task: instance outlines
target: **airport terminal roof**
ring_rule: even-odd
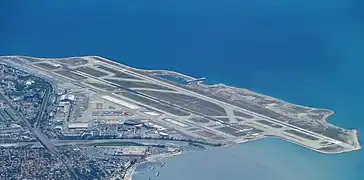
[[[72,122],[68,124],[68,128],[88,128],[89,124],[88,123],[78,122]]]
[[[60,100],[69,100],[74,101],[75,99],[75,95],[72,95],[69,94],[65,95],[61,95]]]

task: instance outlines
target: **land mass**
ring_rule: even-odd
[[[102,57],[94,56],[59,58],[40,58],[21,56],[1,56],[0,61],[2,77],[0,108],[23,129],[28,129],[30,140],[16,140],[1,144],[2,147],[21,147],[28,146],[45,148],[62,162],[71,173],[70,177],[80,176],[79,172],[68,165],[69,160],[57,148],[77,145],[82,147],[101,146],[122,146],[145,147],[142,159],[149,155],[157,155],[156,150],[162,146],[168,149],[162,151],[171,154],[179,152],[185,147],[229,146],[265,138],[279,138],[322,153],[334,154],[361,149],[358,139],[356,130],[349,130],[330,124],[327,119],[335,113],[330,110],[303,106],[290,103],[245,89],[228,86],[223,84],[209,85],[202,84],[205,78],[196,78],[168,70],[149,70],[139,69],[112,61]],[[139,160],[134,159],[127,164],[123,170],[115,171],[112,175],[123,173],[125,178],[133,165]],[[14,128],[6,128],[0,128],[0,132],[13,132]],[[39,85],[36,90],[29,88],[34,84]],[[32,93],[33,101],[29,102],[27,98]],[[32,110],[23,106],[26,101]],[[6,115],[0,113],[0,118],[6,119]],[[34,104],[34,97],[40,99]],[[124,145],[129,142],[137,144]]]

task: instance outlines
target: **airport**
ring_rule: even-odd
[[[334,113],[330,110],[299,106],[247,90],[219,84],[207,86],[202,83],[205,78],[195,78],[175,72],[159,70],[143,70],[120,64],[98,56],[77,57],[53,59],[16,56],[1,57],[2,62],[14,66],[18,64],[27,64],[26,69],[19,66],[23,71],[37,75],[50,81],[57,87],[63,87],[58,93],[61,97],[54,120],[54,125],[64,134],[80,134],[84,133],[124,136],[118,132],[117,125],[134,121],[136,126],[145,126],[154,128],[153,132],[143,131],[141,137],[159,136],[191,139],[214,144],[229,145],[269,137],[277,137],[322,153],[340,153],[360,149],[355,130],[346,130],[327,123],[327,118]],[[180,83],[170,80],[174,78],[186,83]],[[100,123],[109,128],[100,128]]]

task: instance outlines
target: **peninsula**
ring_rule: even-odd
[[[205,78],[196,78],[172,71],[139,69],[115,62],[99,56],[93,56],[58,58],[40,58],[21,56],[1,56],[0,61],[0,119],[2,123],[0,127],[0,147],[16,155],[26,151],[36,154],[38,150],[50,153],[54,159],[45,161],[49,164],[59,162],[64,172],[57,175],[64,178],[78,178],[97,177],[101,179],[124,179],[128,177],[135,165],[157,156],[178,154],[185,150],[207,148],[211,146],[229,146],[265,138],[279,138],[321,153],[334,154],[361,149],[356,130],[347,130],[328,123],[328,118],[335,113],[330,110],[297,105],[245,89],[228,86],[223,84],[209,85],[202,84]]]

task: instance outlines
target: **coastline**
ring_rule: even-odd
[[[331,155],[344,153],[360,150],[361,148],[361,146],[358,146],[357,148],[346,150],[337,151],[333,152],[324,151],[317,149],[312,148],[303,144],[298,143],[288,139],[280,137],[276,137],[272,136],[273,137],[263,137],[268,139],[269,138],[274,139],[274,138],[282,140],[299,146],[302,147],[303,147],[310,150],[314,152],[322,153],[323,154],[327,154]]]
[[[132,180],[136,172],[136,168],[140,165],[150,162],[155,162],[162,159],[175,156],[182,155],[184,151],[180,150],[181,151],[165,153],[161,154],[147,156],[143,161],[136,163],[126,170],[126,172],[124,178],[126,180]]]
[[[298,143],[288,139],[277,136],[267,136],[263,135],[265,136],[258,137],[255,139],[244,140],[236,141],[236,144],[227,144],[220,147],[226,148],[241,144],[244,144],[260,140],[269,139],[276,139],[294,144],[301,147],[308,149],[314,152],[318,152],[319,153],[332,155],[334,154],[345,153],[360,150],[361,148],[360,144],[357,148],[349,150],[344,150],[333,152],[324,151],[317,149],[312,148],[303,144]]]
[[[220,86],[226,88],[231,88],[237,90],[249,91],[250,93],[258,95],[267,98],[273,99],[280,102],[288,104],[294,106],[305,108],[312,110],[321,110],[329,112],[321,119],[327,122],[330,117],[331,116],[335,114],[335,112],[334,111],[327,108],[317,108],[306,105],[297,104],[285,101],[286,100],[279,99],[272,96],[267,95],[244,88],[230,86],[226,84],[220,83],[217,84],[210,84],[212,85],[203,84],[201,85],[208,87],[216,87]],[[94,55],[89,56],[83,56],[81,57],[91,58],[95,57],[96,58],[104,60],[109,62],[118,64],[119,66],[126,67],[136,70],[149,71],[165,71],[170,73],[174,73],[178,75],[183,76],[190,79],[198,79],[198,78],[172,70],[164,70],[160,69],[154,70],[139,68],[134,67],[124,64],[121,63],[117,61],[114,61],[110,59],[100,56],[96,55]],[[11,55],[2,57],[23,57],[37,59],[43,60],[52,59],[60,59],[60,60],[64,59],[75,58],[79,58],[79,56],[63,57],[55,57],[51,58],[47,57],[34,57],[30,56],[14,55]]]
[[[134,175],[137,173],[136,170],[138,166],[149,162],[156,162],[161,160],[165,158],[181,155],[186,151],[181,151],[165,153],[161,154],[153,155],[146,157],[144,160],[133,165],[127,170],[125,176],[125,180],[133,180]],[[278,139],[287,142],[292,143],[301,147],[307,148],[313,152],[316,152],[320,154],[324,154],[331,155],[339,153],[337,152],[328,152],[322,151],[308,147],[305,146],[301,144],[297,143],[294,142],[284,138],[271,136],[263,136],[256,139],[245,140],[238,142],[235,144],[227,144],[220,147],[218,148],[227,148],[235,146],[240,144],[244,144],[252,142],[256,142],[257,140],[272,139]],[[350,150],[345,150],[339,152],[341,153],[349,152],[361,149],[361,147],[358,147],[358,149]],[[210,149],[205,149],[208,150]]]
[[[133,180],[133,176],[137,173],[136,172],[137,167],[143,164],[150,162],[156,162],[161,160],[165,158],[181,155],[186,151],[179,150],[179,151],[153,155],[148,156],[143,160],[140,162],[136,163],[128,168],[125,173],[124,179],[127,180]],[[232,147],[236,145],[249,143],[252,142],[259,140],[270,139],[278,139],[287,142],[292,143],[301,147],[307,148],[308,149],[314,152],[318,152],[318,153],[331,155],[333,154],[349,152],[361,149],[360,145],[357,149],[349,150],[345,150],[338,152],[333,152],[319,151],[321,150],[311,148],[302,144],[296,143],[293,141],[284,138],[272,136],[263,136],[256,139],[254,139],[244,140],[236,142],[236,144],[227,144],[220,147],[221,148],[227,148]]]
[[[332,110],[327,108],[317,108],[306,105],[297,104],[286,101],[275,97],[256,92],[246,88],[235,87],[227,85],[227,84],[220,83],[216,84],[210,84],[212,85],[205,84],[201,84],[207,88],[212,87],[217,87],[219,86],[225,88],[229,88],[241,91],[247,91],[253,94],[278,101],[289,105],[294,106],[305,108],[311,110],[320,110],[325,111],[327,112],[323,118],[321,120],[326,122],[328,123],[329,122],[329,118],[335,114],[336,113]],[[121,64],[119,63],[120,66],[122,66],[130,68],[135,70],[148,71],[163,71],[176,74],[180,76],[184,77],[188,79],[199,79],[197,78],[192,76],[175,71],[166,69],[167,70],[156,69],[158,70],[152,70],[134,67],[125,64]],[[106,61],[114,63],[117,62],[118,64],[118,61],[114,61],[110,59],[104,57],[98,56],[85,56],[88,57],[94,57],[105,60]],[[333,124],[329,124],[336,127],[338,127]]]
[[[129,166],[123,171],[123,176],[129,168],[129,180],[148,180],[148,175],[153,180],[238,180],[242,179],[257,180],[364,180],[364,139],[364,126],[362,104],[364,86],[363,75],[364,63],[363,59],[364,33],[364,1],[336,1],[280,1],[276,2],[268,1],[257,2],[253,1],[170,1],[166,3],[129,1],[101,1],[96,3],[89,1],[57,1],[42,3],[26,2],[20,5],[14,1],[6,1],[2,2],[3,14],[3,42],[1,51],[3,55],[24,55],[45,57],[60,57],[96,55],[136,67],[170,69],[196,77],[203,76],[208,78],[202,84],[215,84],[220,82],[231,86],[242,87],[294,103],[299,103],[317,108],[321,107],[333,110],[332,115],[320,116],[333,125],[358,131],[355,142],[359,140],[362,150],[340,154],[320,152],[306,147],[278,136],[262,138],[251,143],[242,138],[239,144],[231,144],[216,148],[209,148],[208,152],[184,152],[182,156],[168,158],[152,163]],[[159,169],[159,163],[166,161],[165,167]],[[155,173],[160,170],[160,177],[156,178]],[[155,170],[149,169],[153,165]]]
[[[327,108],[316,108],[311,106],[299,104],[297,104],[284,100],[268,95],[257,92],[246,88],[236,87],[232,86],[222,83],[217,83],[219,84],[214,84],[210,85],[202,84],[203,86],[208,88],[211,87],[220,87],[234,90],[239,91],[246,91],[252,94],[254,94],[265,98],[270,99],[283,103],[287,104],[287,105],[299,107],[311,110],[320,110],[325,111],[327,112],[323,118],[321,120],[328,122],[329,117],[335,114],[336,113],[332,110]]]
[[[242,88],[232,87],[222,84],[217,84],[213,85],[207,85],[205,86],[212,87],[222,87],[232,91],[233,92],[247,91],[252,94],[254,94],[271,99],[293,106],[301,107],[312,110],[321,110],[326,112],[324,118],[323,116],[323,120],[328,121],[329,116],[330,116],[335,113],[334,112],[334,111],[327,109],[323,109],[304,106],[291,103],[282,100],[266,95],[258,93],[255,92],[247,89]],[[312,150],[321,152],[322,153],[338,153],[352,151],[360,149],[360,145],[358,142],[357,131],[353,130],[345,130],[351,134],[352,135],[354,139],[353,140],[355,148],[348,150],[343,150],[335,152],[324,152],[316,149],[310,148],[310,147],[300,143],[294,143]],[[132,69],[138,69],[130,66],[121,64],[99,56],[85,56],[84,58],[86,59],[90,57],[98,58],[99,60],[100,61],[111,62],[116,65],[120,67],[121,66]],[[26,56],[18,56],[21,57],[26,57],[30,58],[46,60],[50,58],[37,58]],[[277,137],[285,141],[294,142],[285,138]],[[316,135],[322,135],[317,133],[309,132]],[[56,58],[59,59],[69,59],[67,58]],[[332,124],[328,125],[337,127],[336,126]],[[239,143],[237,144],[242,144],[240,143],[245,141],[244,140]],[[5,56],[8,57],[15,57],[13,56]],[[181,73],[175,72],[176,73],[180,74]],[[169,72],[173,72],[175,71],[171,71]],[[73,57],[68,57],[71,58]]]

